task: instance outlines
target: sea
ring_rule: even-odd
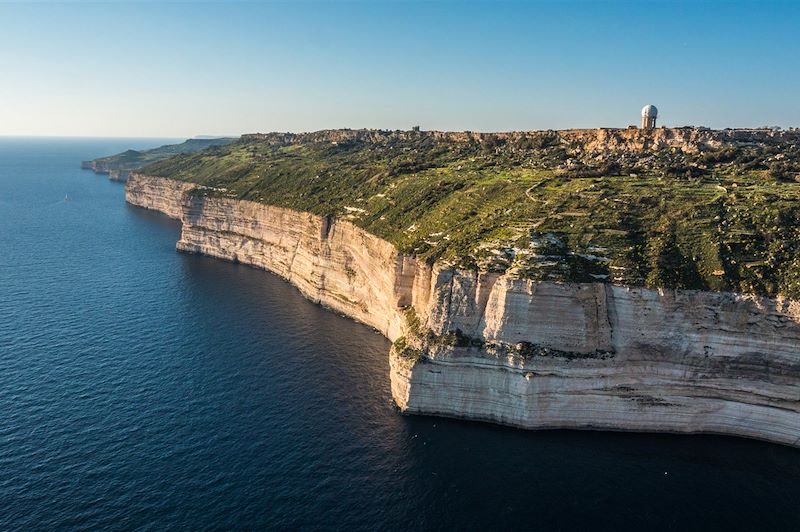
[[[490,424],[399,413],[390,396],[386,339],[373,330],[304,299],[293,287],[271,273],[210,258],[175,252],[180,224],[162,215],[125,204],[123,185],[80,168],[80,161],[127,150],[158,146],[171,139],[0,138],[0,530],[682,530],[800,530],[800,449],[733,437],[569,431],[524,431]]]

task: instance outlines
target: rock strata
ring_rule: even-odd
[[[397,251],[392,245],[346,221],[210,194],[193,184],[132,173],[126,188],[126,201],[182,220],[179,251],[204,254],[269,270],[292,282],[306,297],[378,329],[394,343],[389,357],[392,395],[402,411],[490,421],[525,428],[564,428],[728,434],[756,438],[800,447],[800,302],[732,293],[633,288],[597,283],[554,283],[517,279],[509,275],[478,273],[425,264]]]

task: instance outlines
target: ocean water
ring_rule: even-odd
[[[392,404],[388,385],[387,340],[370,329],[306,301],[292,287],[271,274],[243,266],[174,252],[179,226],[161,215],[125,205],[123,186],[79,168],[80,160],[164,142],[156,139],[5,139],[0,139],[0,530],[77,529],[245,529],[620,530],[800,530],[800,450],[738,438],[562,431],[527,432],[485,424],[400,414]]]

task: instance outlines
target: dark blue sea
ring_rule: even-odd
[[[386,340],[372,330],[306,301],[288,284],[269,273],[208,258],[176,253],[179,225],[161,215],[125,205],[123,186],[78,168],[81,160],[164,143],[158,139],[0,139],[0,530],[106,529],[119,530],[213,529],[410,530],[800,530],[800,450],[738,438],[560,431],[529,432],[478,423],[400,415],[390,399]]]

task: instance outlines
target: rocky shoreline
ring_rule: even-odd
[[[239,262],[272,271],[295,285],[306,297],[371,326],[394,342],[389,358],[392,395],[402,411],[489,421],[525,428],[561,428],[726,434],[749,437],[800,447],[800,302],[734,293],[631,288],[600,283],[563,283],[541,282],[425,264],[349,222],[252,202],[204,194],[196,184],[132,173],[126,187],[126,200],[131,204],[157,210],[183,222],[177,249]]]

